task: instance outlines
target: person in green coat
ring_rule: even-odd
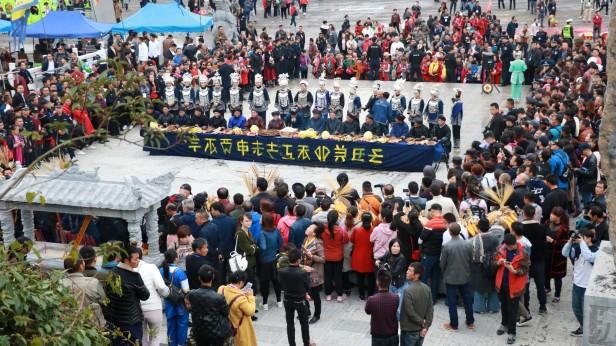
[[[256,265],[256,254],[259,249],[249,229],[252,224],[252,215],[249,213],[244,213],[239,219],[239,227],[237,228],[235,236],[236,240],[236,252],[240,254],[245,255],[248,263],[248,267],[245,271],[248,277],[248,282],[255,284],[256,282],[256,275],[255,271]],[[253,285],[253,290],[256,289]]]
[[[510,81],[512,86],[511,89],[512,93],[512,97],[514,101],[519,102],[522,96],[522,86],[525,80],[524,73],[526,71],[527,67],[525,62],[522,58],[522,52],[517,50],[514,54],[515,60],[510,64],[509,71],[511,73],[511,77]]]

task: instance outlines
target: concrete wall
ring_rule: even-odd
[[[603,241],[598,252],[597,257],[594,264],[590,282],[585,294],[584,305],[584,332],[582,345],[595,346],[611,346],[616,345],[616,267],[614,263],[613,248],[611,244],[607,241]]]

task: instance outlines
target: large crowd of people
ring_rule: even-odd
[[[222,186],[215,193],[193,192],[188,183],[160,203],[159,225],[164,263],[160,269],[141,260],[143,249],[129,244],[125,222],[102,217],[89,224],[86,240],[91,246],[117,239],[129,247],[121,255],[108,257],[97,270],[95,250],[83,246],[78,259],[66,259],[67,286],[88,292],[88,303],[97,306],[99,324],[119,329],[130,339],[148,345],[158,344],[164,315],[170,345],[185,345],[190,336],[198,345],[257,345],[254,324],[260,309],[285,308],[289,345],[295,345],[294,320],[297,311],[304,346],[311,344],[309,325],[320,321],[322,301],[343,303],[356,289],[370,316],[373,345],[420,345],[433,327],[433,306],[444,296],[450,312],[446,330],[460,329],[457,311],[458,295],[463,303],[466,328],[475,329],[475,314],[501,312],[501,325],[494,333],[507,336],[507,344],[515,343],[516,328],[532,323],[532,314],[548,314],[549,303],[559,304],[568,261],[573,261],[572,309],[580,326],[570,334],[582,336],[584,294],[600,240],[609,240],[606,201],[607,184],[601,171],[598,135],[604,108],[606,48],[598,10],[593,37],[577,38],[568,19],[559,34],[547,35],[542,18],[554,25],[557,1],[528,1],[538,15],[536,22],[520,27],[515,16],[505,25],[492,13],[491,2],[484,8],[476,1],[442,3],[437,13],[426,18],[418,2],[409,9],[394,11],[388,24],[360,18],[353,28],[347,16],[339,31],[325,21],[317,37],[307,39],[300,25],[290,33],[281,27],[271,37],[265,28],[257,33],[255,1],[234,2],[240,40],[232,42],[222,28],[216,28],[213,47],[198,36],[178,45],[172,37],[133,33],[109,38],[109,57],[121,59],[146,78],[139,90],[154,102],[148,111],[162,127],[182,126],[277,129],[289,127],[349,135],[372,134],[403,138],[437,138],[452,155],[445,180],[438,180],[433,167],[425,167],[421,181],[410,181],[404,193],[386,184],[380,194],[374,192],[372,182],[351,182],[344,172],[337,176],[338,187],[333,190],[310,182],[256,179],[256,193],[246,195]],[[14,85],[5,84],[0,107],[1,165],[4,177],[10,178],[16,163],[28,165],[41,153],[63,141],[94,131],[100,124],[68,96],[68,79],[89,82],[99,71],[88,72],[65,44],[53,47],[43,40],[39,45],[45,74],[42,87],[33,88],[26,61],[18,65]],[[411,96],[401,92],[406,81],[511,84],[512,96],[503,104],[490,104],[490,119],[481,139],[459,152],[463,111],[462,92],[456,89],[451,114],[444,114],[444,102],[432,86],[426,98],[417,83]],[[57,241],[56,226],[73,235],[78,233],[83,216],[36,213],[35,220],[40,240]],[[309,1],[263,0],[264,15],[295,17],[305,12]],[[400,81],[389,91],[376,81],[372,98],[363,101],[357,94],[357,79]],[[96,95],[101,107],[111,106],[120,87],[110,82],[107,95]],[[109,287],[109,274],[121,277],[122,294]],[[309,91],[309,74],[319,77],[319,87]],[[302,79],[295,94],[288,87],[289,79]],[[337,78],[331,91],[325,87],[325,78]],[[63,131],[52,125],[58,121],[71,125]],[[523,84],[531,85],[527,98],[521,97]],[[35,141],[22,132],[41,133]],[[252,115],[242,115],[245,101]],[[365,123],[359,124],[360,113],[366,111]],[[270,102],[275,109],[267,123]],[[193,323],[189,337],[189,314]]]

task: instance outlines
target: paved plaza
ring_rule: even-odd
[[[84,169],[100,168],[101,178],[119,178],[132,175],[145,178],[154,176],[169,170],[178,172],[173,187],[186,182],[191,184],[196,192],[206,190],[211,192],[221,186],[229,187],[232,193],[238,192],[247,193],[240,176],[248,170],[249,163],[176,157],[149,157],[139,146],[123,141],[114,140],[78,158],[79,165]],[[364,311],[364,302],[359,300],[355,291],[353,297],[342,303],[323,301],[323,312],[319,322],[311,326],[311,337],[318,345],[337,346],[357,346],[370,345],[369,318]],[[517,345],[579,345],[581,339],[570,337],[569,333],[577,327],[571,308],[571,268],[564,281],[561,302],[557,304],[548,304],[548,313],[542,316],[537,313],[538,305],[534,288],[531,288],[531,310],[534,319],[528,326],[519,328]],[[371,17],[388,23],[393,8],[398,8],[401,13],[414,2],[394,0],[369,1],[327,0],[312,0],[308,8],[308,15],[298,17],[298,24],[303,26],[308,38],[316,35],[323,20],[327,20],[339,29],[344,14],[348,14],[352,27],[356,20]],[[449,117],[454,86],[462,89],[465,113],[462,128],[462,149],[468,148],[473,140],[480,140],[483,127],[487,124],[488,109],[490,102],[502,103],[510,94],[510,88],[501,88],[501,94],[481,95],[480,85],[458,84],[442,84],[437,86],[445,103],[445,115]],[[449,332],[442,328],[442,324],[448,322],[448,311],[442,299],[435,306],[434,322],[424,345],[506,345],[506,336],[496,336],[496,330],[500,322],[500,314],[488,314],[476,315],[476,330],[472,331],[462,327],[457,332]],[[270,303],[270,310],[266,312],[261,307],[255,326],[260,346],[287,345],[284,310]],[[278,168],[281,176],[290,183],[311,181],[320,186],[327,186],[325,177],[334,177],[340,170],[336,169],[258,164],[259,169],[267,170]],[[409,181],[421,179],[421,173],[382,172],[353,170],[348,172],[352,184],[359,188],[362,181],[369,180],[375,183],[392,183],[399,195]],[[530,12],[526,10],[526,2],[518,1],[518,11],[498,10],[497,1],[493,1],[493,10],[501,19],[504,26],[514,14],[521,24],[532,22]],[[557,16],[561,24],[568,18],[574,19],[574,25],[579,25],[579,1],[559,1]],[[287,30],[290,19],[283,22],[278,18],[264,20],[260,0],[258,4],[257,28],[267,27],[270,34],[274,33],[281,22]],[[113,22],[113,12],[110,1],[102,1],[95,7],[98,21]],[[436,12],[437,2],[421,0],[422,12],[425,17]],[[371,92],[371,82],[361,81],[359,94],[365,104]],[[414,83],[405,83],[403,93],[410,97]],[[139,140],[138,131],[132,130],[126,138],[135,141]],[[131,0],[129,15],[139,8],[137,0]],[[310,91],[317,88],[317,80],[310,78]],[[393,90],[393,82],[385,82],[384,90],[389,91]],[[301,342],[299,325],[296,321],[296,341]],[[292,81],[290,86],[294,94],[297,89],[297,81]],[[446,171],[442,166],[437,175],[443,179]],[[435,85],[426,85],[425,94]],[[459,317],[463,319],[463,309],[459,309]],[[347,92],[346,84],[342,81],[342,88]],[[486,2],[482,0],[480,5],[485,6]],[[328,80],[328,88],[333,84]]]

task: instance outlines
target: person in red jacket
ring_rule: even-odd
[[[343,250],[344,246],[349,240],[347,233],[338,225],[338,213],[334,210],[330,210],[327,215],[327,224],[324,232],[322,238],[324,249],[325,264],[324,269],[324,288],[327,302],[332,300],[332,291],[336,291],[338,303],[344,301],[343,294],[342,272],[343,256]]]
[[[516,337],[516,328],[518,308],[520,298],[523,294],[528,280],[528,272],[530,265],[530,260],[528,255],[524,250],[523,245],[517,242],[516,237],[512,234],[506,234],[504,240],[504,244],[499,247],[496,257],[496,263],[498,267],[496,275],[496,288],[499,294],[501,305],[501,314],[502,316],[501,325],[497,331],[497,335],[503,335],[506,331],[508,334],[507,344],[514,344]]]
[[[595,40],[599,38],[601,34],[602,18],[602,17],[599,11],[596,11],[593,17],[592,16],[593,32],[593,39]]]
[[[351,267],[357,276],[359,295],[361,300],[366,300],[366,279],[368,282],[368,297],[375,293],[375,283],[374,262],[372,261],[373,249],[372,243],[370,241],[370,236],[373,230],[372,223],[372,214],[369,212],[363,212],[361,219],[362,223],[354,228],[353,229],[350,240],[353,244],[353,251],[351,257]]]

